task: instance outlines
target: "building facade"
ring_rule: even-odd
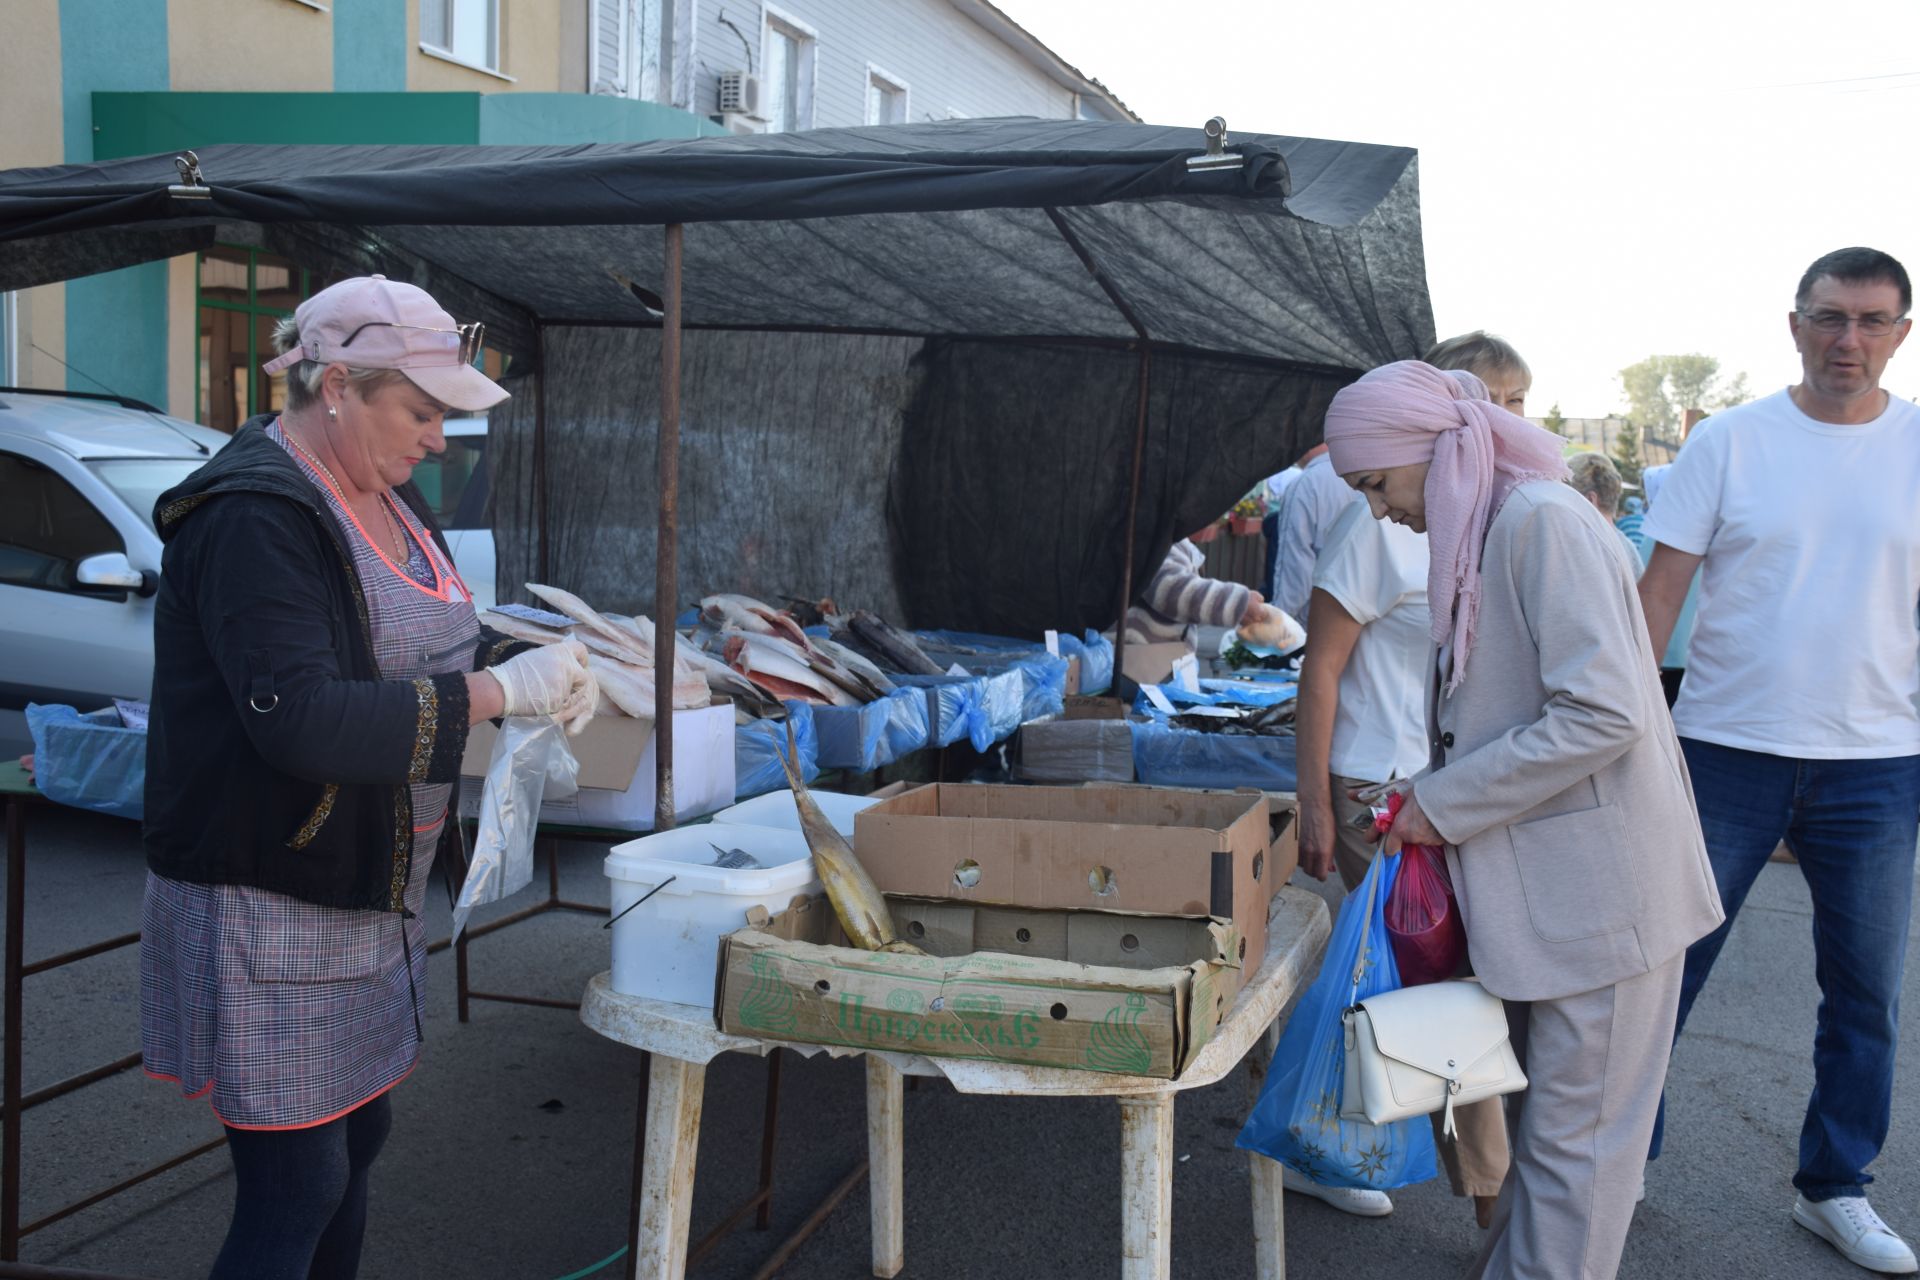
[[[6,37],[0,49],[0,169],[72,164],[228,144],[565,144],[1010,115],[1130,120],[1118,100],[983,0],[386,0],[6,0]],[[128,395],[223,430],[275,405],[278,389],[258,373],[274,322],[324,282],[298,264],[238,245],[0,296],[0,384]]]

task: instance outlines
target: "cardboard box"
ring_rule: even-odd
[[[574,796],[542,803],[541,822],[617,830],[650,831],[654,826],[656,754],[653,720],[619,716],[597,716],[569,743],[579,764],[579,789]],[[690,817],[713,813],[734,803],[735,770],[734,713],[730,702],[720,701],[708,707],[674,712],[673,751],[675,816]],[[498,730],[485,720],[471,729],[461,767],[460,814],[470,819],[478,814],[482,784]]]
[[[720,1030],[755,1037],[1175,1079],[1211,1037],[1233,996],[1239,939],[1230,921],[1073,911],[1053,912],[889,898],[897,930],[929,953],[929,957],[872,952],[846,946],[825,899],[801,902],[758,926],[728,935],[720,944],[714,1006]],[[1019,952],[989,948],[1003,942]]]
[[[1131,644],[1126,645],[1122,674],[1137,684],[1162,684],[1169,680],[1174,662],[1180,658],[1194,654],[1194,648],[1183,640],[1151,644]]]
[[[1068,721],[1087,720],[1124,720],[1128,718],[1128,706],[1116,697],[1105,695],[1075,695],[1065,699],[1061,718]]]
[[[1160,915],[1217,916],[1235,921],[1252,956],[1264,955],[1267,908],[1282,882],[1267,865],[1272,838],[1265,795],[1118,786],[1059,787],[936,784],[922,786],[864,810],[855,819],[855,852],[883,893],[1041,909],[1123,911]]]
[[[1020,781],[1043,783],[1130,782],[1134,780],[1131,726],[1123,719],[1077,719],[1033,722],[1021,728],[1016,776]]]

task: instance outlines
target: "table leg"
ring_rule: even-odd
[[[703,1101],[705,1066],[653,1053],[650,1060],[643,1170],[638,1222],[631,1245],[635,1276],[644,1280],[684,1280],[688,1244],[688,1229]]]
[[[1174,1094],[1163,1093],[1119,1099],[1121,1118],[1123,1202],[1123,1249],[1122,1280],[1169,1280],[1172,1217],[1173,1125]]]
[[[6,808],[7,859],[6,876],[6,932],[4,974],[4,1065],[0,1067],[4,1132],[0,1137],[0,1260],[12,1262],[18,1259],[21,1153],[23,997],[24,943],[25,803],[17,797],[8,797]]]
[[[1284,1217],[1284,1196],[1281,1165],[1261,1154],[1249,1151],[1256,1280],[1285,1280]],[[1277,1023],[1254,1042],[1247,1057],[1249,1098],[1250,1105],[1259,1100],[1279,1035]]]
[[[867,1076],[867,1120],[870,1173],[870,1202],[873,1276],[886,1280],[897,1275],[904,1266],[903,1161],[903,1079],[899,1071],[881,1059],[870,1055],[865,1059]]]

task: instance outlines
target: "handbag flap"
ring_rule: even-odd
[[[1367,1012],[1376,1047],[1381,1055],[1443,1078],[1456,1079],[1508,1043],[1509,1031],[1503,1003],[1476,982],[1456,980],[1418,986],[1370,996],[1359,1003]]]

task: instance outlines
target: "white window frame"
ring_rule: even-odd
[[[799,77],[795,89],[795,132],[815,127],[815,106],[819,36],[817,29],[790,12],[767,3],[762,10],[761,49],[762,77],[764,83],[771,36],[776,29],[802,42],[801,55],[798,61]],[[769,112],[769,130],[773,118]]]
[[[866,91],[863,95],[863,110],[868,118],[864,121],[868,125],[877,125],[885,122],[871,118],[871,92],[876,87],[882,88],[883,93],[898,93],[901,105],[901,118],[898,123],[911,123],[911,91],[909,83],[870,61],[866,65]]]
[[[517,83],[517,78],[505,73],[503,69],[503,13],[505,0],[487,0],[491,9],[493,29],[491,43],[495,66],[464,58],[450,47],[438,45],[422,40],[417,47],[423,54],[492,76],[511,83]],[[446,9],[446,27],[450,44],[453,38],[454,10],[455,0],[421,0],[421,7],[431,3]],[[423,30],[425,25],[423,12],[421,23]]]
[[[672,89],[667,72],[672,62],[672,51],[664,46],[660,37],[669,10],[673,11],[677,41],[683,6],[672,0],[614,0],[620,8],[622,83],[616,84],[599,78],[601,48],[599,6],[606,0],[590,0],[588,60],[591,93],[664,103]],[[642,11],[648,11],[654,20],[652,32],[642,33]],[[690,11],[685,20],[691,21]]]

